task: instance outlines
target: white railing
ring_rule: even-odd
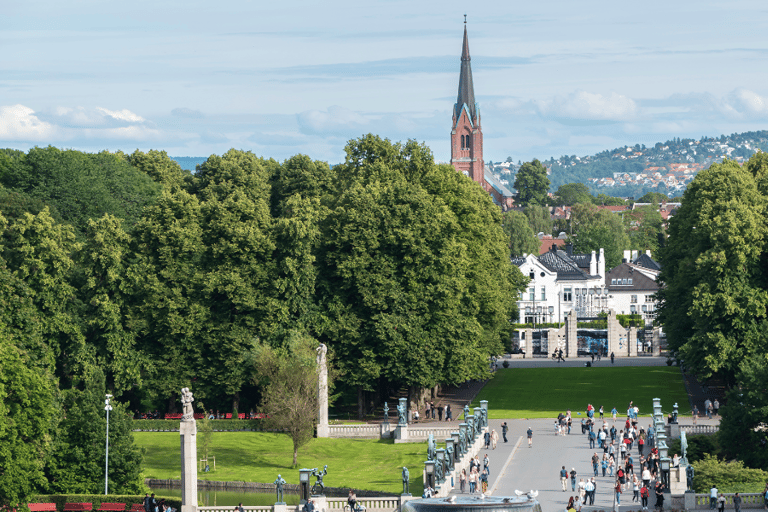
[[[451,433],[458,430],[458,424],[454,427],[438,427],[418,426],[408,425],[408,435],[409,439],[421,439],[426,440],[432,433],[437,443],[447,438],[451,437]]]
[[[329,437],[334,438],[380,438],[380,425],[376,424],[359,424],[357,425],[329,425]]]
[[[368,512],[396,512],[400,506],[400,498],[396,496],[391,497],[381,497],[375,498],[357,497],[357,503],[364,506]],[[342,510],[347,504],[347,498],[326,498],[327,504],[329,510]]]
[[[764,498],[762,494],[758,493],[739,493],[742,500],[741,509],[762,509],[764,506]],[[710,498],[708,494],[697,494],[695,499],[696,501],[696,509],[709,509]],[[733,509],[733,493],[723,493],[726,499],[726,509]]]
[[[680,430],[686,432],[687,435],[711,435],[716,434],[719,430],[719,425],[697,424],[699,425],[679,425]]]

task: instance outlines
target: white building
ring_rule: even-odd
[[[659,264],[651,258],[650,251],[643,253],[624,251],[624,261],[618,266],[610,270],[606,276],[606,284],[609,291],[609,302],[617,314],[639,314],[643,316],[646,324],[651,324],[656,315],[657,303],[655,295],[659,288],[657,280],[661,268]]]
[[[522,273],[530,279],[527,289],[518,297],[519,322],[537,324],[563,322],[568,312],[576,309],[578,316],[587,317],[597,316],[598,312],[608,312],[608,288],[604,286],[605,266],[604,250],[600,250],[599,254],[572,255],[571,245],[567,243],[565,252],[553,246],[551,250],[539,256],[529,255],[519,258],[513,258],[512,262],[519,267]]]

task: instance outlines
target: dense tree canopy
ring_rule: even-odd
[[[622,260],[623,250],[630,248],[629,238],[625,232],[621,217],[607,210],[603,210],[592,204],[577,204],[572,208],[571,223],[572,234],[571,238],[574,244],[574,251],[578,253],[589,253],[604,248],[606,260],[606,269],[610,269],[620,264]]]
[[[560,186],[554,194],[554,203],[557,205],[564,205],[571,206],[578,203],[591,203],[595,201],[588,187],[583,183],[568,183]]]
[[[533,161],[524,163],[517,172],[514,188],[518,191],[517,203],[522,206],[537,205],[546,205],[550,181],[547,175],[547,171],[543,164],[535,158]]]
[[[538,254],[540,242],[538,238],[531,227],[525,214],[521,212],[512,210],[503,213],[502,227],[506,236],[508,237],[510,256],[515,257],[523,256],[525,254]]]

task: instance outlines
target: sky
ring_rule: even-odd
[[[485,161],[546,159],[567,154],[582,156],[621,146],[768,129],[768,37],[768,4],[763,1],[646,0],[642,2],[540,0],[536,2],[427,0],[223,1],[134,0],[125,3],[88,0],[5,0],[0,19],[0,146],[21,149],[50,145],[87,151],[160,149],[172,156],[206,156],[237,148],[282,160],[299,153],[334,164],[344,160],[344,146],[349,140],[370,132],[397,141],[412,139],[428,144],[438,161],[450,160],[451,112],[457,96],[464,14],[467,20],[475,93],[481,111]]]

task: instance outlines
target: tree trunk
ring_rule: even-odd
[[[239,413],[239,403],[240,405],[239,396],[239,392],[236,392],[233,397],[233,406],[232,404],[233,419],[237,419],[237,418],[234,413]]]
[[[297,461],[298,447],[294,442],[293,461],[292,467],[297,467]]]
[[[365,393],[362,386],[358,386],[357,390],[358,420],[363,420],[364,418],[365,397]]]
[[[172,395],[169,399],[168,404],[168,412],[172,414],[176,414],[176,396]]]

